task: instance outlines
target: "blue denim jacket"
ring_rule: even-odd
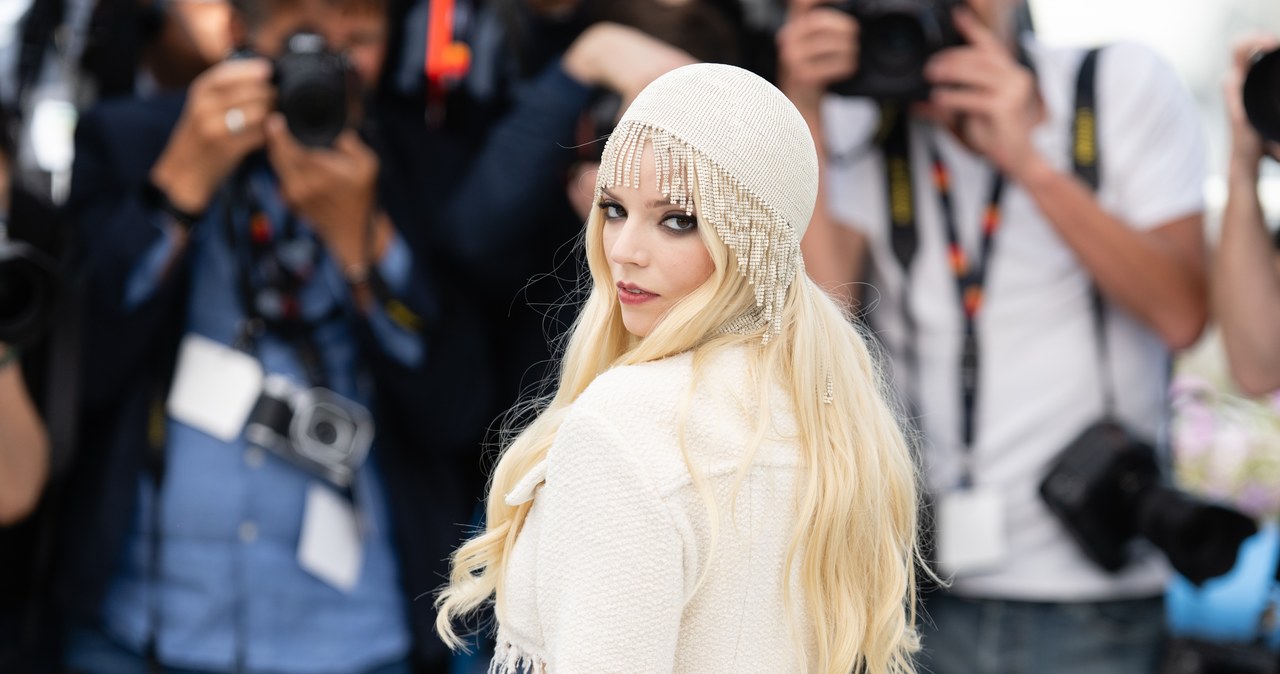
[[[383,485],[378,473],[376,447],[358,475],[355,491],[367,525],[363,538],[363,561],[357,584],[349,594],[330,586],[299,567],[297,552],[307,490],[318,480],[274,455],[248,446],[242,435],[229,444],[168,417],[166,467],[158,504],[152,477],[141,476],[135,522],[107,595],[103,613],[106,633],[141,653],[151,639],[162,664],[186,668],[304,673],[363,670],[407,655],[410,645],[406,609],[398,581]],[[193,232],[191,245],[192,283],[186,330],[228,345],[234,343],[245,314],[238,291],[236,260],[224,233],[221,208],[216,202]],[[334,264],[322,254],[318,269],[298,294],[304,317],[329,317],[316,322],[313,337],[330,389],[368,405],[371,393],[359,374],[359,358],[348,312],[332,310],[348,301],[348,288]],[[147,299],[159,283],[175,242],[167,236],[142,260],[126,287],[126,306],[135,306]],[[286,375],[305,387],[307,378],[292,343],[269,332],[257,340],[256,354],[266,372]],[[380,347],[409,367],[423,359],[421,342],[374,308],[369,319]],[[393,291],[407,283],[413,260],[398,236],[379,264],[379,272]],[[263,169],[251,177],[259,192],[275,195],[274,179]],[[283,215],[284,205],[275,197],[262,205],[273,219]],[[247,212],[235,222],[241,232],[247,227]],[[152,542],[159,540],[159,549],[153,559]]]

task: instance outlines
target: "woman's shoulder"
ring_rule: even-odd
[[[752,378],[747,349],[741,346],[729,346],[706,353],[685,352],[656,361],[615,367],[598,376],[573,404],[574,410],[612,413],[620,409],[660,415],[682,409],[689,403],[688,396],[695,393],[704,405],[710,399],[739,396],[750,391]]]

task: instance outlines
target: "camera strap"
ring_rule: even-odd
[[[1097,61],[1100,50],[1095,48],[1086,52],[1078,71],[1071,140],[1073,169],[1076,176],[1095,193],[1100,185],[1100,160],[1097,132],[1096,84]],[[1099,366],[1099,378],[1101,382],[1105,417],[1114,417],[1116,413],[1116,401],[1114,387],[1110,374],[1111,370],[1107,336],[1107,307],[1101,291],[1095,283],[1090,283],[1090,291]]]
[[[323,316],[309,320],[302,315],[300,292],[313,276],[319,264],[322,244],[299,229],[296,217],[286,212],[278,228],[264,205],[264,197],[256,192],[250,170],[240,169],[232,181],[230,195],[224,213],[225,233],[229,247],[237,265],[237,288],[246,319],[235,346],[249,353],[256,353],[256,341],[267,328],[288,340],[294,347],[312,386],[326,386],[327,378],[313,332],[313,322],[322,322],[336,316],[341,310],[337,303]],[[247,239],[242,243],[234,212],[242,205],[248,207]]]
[[[962,443],[967,458],[975,441],[980,346],[977,319],[983,304],[986,276],[993,248],[994,238],[1001,224],[1001,201],[1005,185],[1004,176],[993,171],[990,192],[982,216],[982,228],[977,254],[971,257],[960,242],[958,223],[952,198],[950,170],[942,159],[935,140],[930,137],[928,150],[930,158],[932,183],[938,199],[947,236],[948,260],[957,284],[958,297],[963,317],[963,338],[959,363],[962,413]],[[884,103],[881,109],[881,128],[879,133],[885,165],[890,247],[904,274],[900,310],[908,337],[904,349],[910,367],[917,363],[915,340],[917,332],[910,301],[911,266],[920,245],[911,162],[909,123],[905,110],[893,103]],[[1097,49],[1091,49],[1086,54],[1078,72],[1072,134],[1073,167],[1079,178],[1095,190],[1099,183],[1099,155],[1097,146],[1095,92]],[[1108,356],[1105,343],[1105,305],[1097,286],[1092,286],[1092,300],[1107,413],[1114,411],[1114,396],[1107,373]],[[1036,73],[1027,53],[1020,47],[1017,55],[1020,63]],[[960,486],[972,484],[971,469],[966,460]]]

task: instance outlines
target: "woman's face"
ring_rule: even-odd
[[[713,261],[699,233],[696,215],[687,215],[683,209],[670,203],[658,189],[652,145],[645,145],[641,164],[639,189],[617,186],[603,190],[598,204],[603,216],[603,248],[620,304],[624,325],[631,334],[642,338],[648,335],[671,307],[707,280],[714,271]]]

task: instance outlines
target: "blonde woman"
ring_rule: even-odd
[[[558,391],[542,412],[505,451],[490,485],[486,531],[456,551],[451,582],[439,598],[438,631],[450,645],[461,645],[453,621],[496,597],[499,645],[490,671],[565,674],[584,672],[803,672],[827,674],[910,671],[915,639],[916,473],[902,433],[883,394],[877,365],[841,310],[804,273],[798,245],[815,203],[819,178],[815,150],[805,121],[779,90],[753,74],[731,66],[702,64],[678,68],[650,84],[629,108],[605,148],[585,240],[593,287],[565,351]]]

